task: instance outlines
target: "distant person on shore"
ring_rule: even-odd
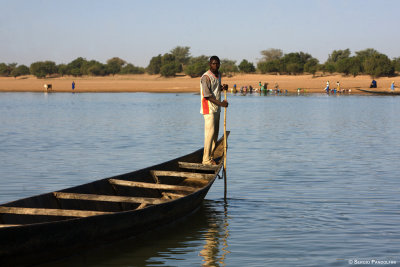
[[[235,94],[237,93],[237,88],[236,84],[234,84],[232,89],[232,93]]]
[[[219,129],[220,113],[221,107],[228,107],[228,102],[224,99],[221,103],[221,91],[229,89],[227,84],[221,84],[221,75],[219,72],[220,64],[220,60],[216,55],[209,58],[209,70],[202,75],[200,83],[201,105],[200,113],[203,114],[205,124],[204,125],[204,148],[202,164],[211,165],[218,165],[213,158],[213,154],[218,137]]]
[[[391,90],[394,91],[395,89],[395,83],[396,82],[392,81],[391,86]]]
[[[326,86],[325,90],[328,95],[330,91],[330,84],[328,80]]]
[[[338,80],[336,84],[337,85],[336,89],[339,94],[341,92],[340,87],[340,83]]]
[[[72,90],[76,89],[75,88],[75,82],[73,80],[72,85]]]
[[[279,85],[276,81],[274,87],[274,88],[277,94],[278,92],[279,94]]]
[[[377,82],[373,79],[370,85],[370,88],[377,88]]]

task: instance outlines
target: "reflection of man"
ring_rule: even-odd
[[[204,117],[205,125],[204,130],[205,134],[204,139],[204,150],[202,163],[209,165],[216,165],[216,163],[212,157],[218,137],[220,114],[220,107],[228,107],[228,102],[225,100],[221,102],[221,91],[229,89],[227,84],[221,85],[221,74],[219,73],[220,63],[220,59],[216,56],[212,56],[209,61],[210,69],[202,75],[200,84],[201,102],[201,108],[200,112]]]

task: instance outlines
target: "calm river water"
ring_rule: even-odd
[[[230,132],[228,158],[228,205],[223,204],[223,180],[217,180],[208,194],[201,210],[185,220],[139,237],[80,254],[51,266],[342,266],[362,262],[373,264],[376,260],[400,263],[400,97],[314,95],[310,96],[228,96],[229,106],[227,127]],[[1,93],[0,101],[0,203],[68,187],[153,165],[191,152],[203,145],[203,120],[199,112],[200,96],[191,94],[148,94],[144,93],[78,94]]]

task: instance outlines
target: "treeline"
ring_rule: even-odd
[[[325,63],[320,64],[319,60],[304,52],[294,52],[285,54],[279,49],[269,49],[261,51],[262,59],[255,65],[244,58],[237,66],[236,61],[227,59],[221,59],[221,66],[220,70],[223,74],[248,73],[279,74],[286,74],[293,75],[309,73],[315,75],[316,72],[331,73],[338,73],[355,76],[363,74],[369,75],[373,77],[390,76],[395,75],[395,71],[400,72],[400,57],[391,60],[385,55],[371,48],[355,52],[355,56],[351,56],[350,49],[340,50],[334,50]],[[152,58],[146,70],[149,74],[160,74],[166,77],[173,76],[183,71],[186,74],[192,77],[197,77],[202,75],[208,68],[208,56],[191,57],[189,52],[190,47],[177,47],[165,54],[156,56]]]
[[[353,57],[351,54],[350,49],[340,50],[334,50],[325,63],[319,64],[318,60],[314,58],[309,54],[301,52],[295,53],[291,53],[283,55],[282,51],[278,49],[271,49],[262,51],[263,58],[257,65],[258,70],[262,73],[298,74],[307,73],[315,74],[318,71],[332,73],[341,73],[345,75],[351,75],[356,76],[362,74],[369,75],[374,77],[387,76],[393,76],[396,71],[400,71],[400,58],[396,58],[391,60],[385,55],[373,49],[370,48],[365,50],[357,51]]]
[[[17,63],[8,64],[0,63],[0,76],[9,76],[16,77],[31,74],[39,78],[44,78],[51,75],[57,75],[62,76],[67,75],[71,75],[76,77],[85,75],[94,76],[103,76],[119,74],[142,74],[146,72],[144,68],[135,66],[117,57],[109,59],[106,64],[93,60],[88,61],[84,58],[80,57],[67,64],[61,64],[57,65],[54,61],[42,61],[33,63],[28,67],[24,65],[17,65]]]
[[[238,73],[286,74],[293,75],[309,73],[313,75],[317,72],[328,73],[338,73],[355,76],[363,74],[374,77],[391,76],[400,71],[400,57],[392,59],[372,48],[358,51],[352,56],[350,49],[340,50],[334,50],[329,56],[326,62],[321,64],[318,60],[307,53],[301,52],[293,52],[285,54],[279,49],[271,48],[260,52],[262,57],[256,65],[244,58],[238,65],[235,60],[221,59],[221,65],[220,72],[227,75]],[[138,67],[117,57],[109,59],[106,64],[93,60],[89,61],[80,57],[67,64],[57,64],[52,61],[34,62],[28,67],[23,65],[0,63],[0,76],[18,76],[31,74],[39,78],[43,78],[52,75],[65,75],[80,76],[84,75],[97,76],[102,76],[120,74],[140,74],[145,73],[167,77],[172,77],[181,72],[192,77],[199,77],[209,68],[208,64],[209,56],[202,55],[193,58],[190,54],[190,47],[177,46],[168,53],[152,57],[147,68]]]

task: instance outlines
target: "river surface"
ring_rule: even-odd
[[[303,96],[229,96],[227,127],[230,132],[228,158],[228,203],[223,202],[223,180],[216,180],[200,210],[188,218],[134,239],[129,239],[104,247],[85,252],[49,266],[347,266],[360,263],[373,264],[375,260],[400,264],[400,97],[307,95]],[[150,166],[194,151],[203,146],[203,117],[199,114],[200,96],[191,94],[105,93],[83,94],[0,93],[0,203],[61,189]]]

